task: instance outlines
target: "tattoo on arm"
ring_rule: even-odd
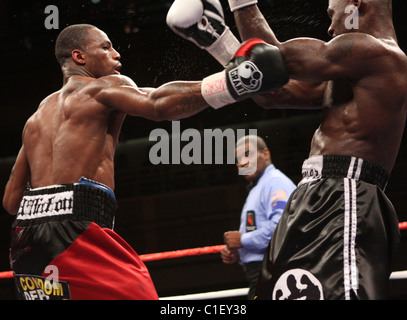
[[[197,95],[195,90],[191,88],[191,87],[180,84],[176,87],[180,93],[183,97],[180,102],[179,104],[175,105],[175,111],[180,114],[188,114],[193,113],[202,109],[202,101],[200,95]]]

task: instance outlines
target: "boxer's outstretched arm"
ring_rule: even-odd
[[[188,82],[178,81],[165,84],[155,89],[149,88],[145,90],[138,88],[130,78],[123,76],[115,77],[106,77],[101,81],[105,82],[104,88],[99,92],[95,98],[100,102],[125,113],[132,116],[140,116],[154,121],[171,120],[175,120],[189,117],[207,108],[208,106],[201,94],[201,82]]]
[[[307,82],[290,79],[287,85],[275,92],[256,96],[252,98],[258,105],[266,109],[276,108],[289,109],[287,108],[310,109],[321,108],[324,91],[327,83],[321,82]],[[255,37],[261,38],[268,43],[278,46],[281,44],[261,12],[256,5],[251,5],[234,11],[234,16],[239,34],[243,41]]]
[[[348,33],[336,37],[329,42],[325,42],[317,39],[309,38],[301,38],[293,39],[277,45],[281,53],[290,77],[302,81],[310,81],[319,82],[340,79],[347,79],[356,81],[367,75],[372,75],[385,70],[389,67],[385,63],[390,60],[383,59],[386,52],[382,44],[376,39],[369,35],[361,33]]]
[[[132,116],[139,116],[156,121],[169,120],[175,120],[192,116],[210,106],[216,109],[235,102],[244,100],[258,94],[274,91],[285,85],[288,81],[288,77],[283,60],[278,48],[270,45],[259,39],[253,39],[242,44],[232,59],[223,71],[211,75],[200,81],[176,81],[165,84],[154,90],[149,89],[144,92],[129,78],[124,76],[111,76],[99,78],[95,83],[92,94],[97,101]]]
[[[358,79],[367,72],[376,72],[378,67],[383,66],[382,59],[383,48],[376,39],[368,35],[359,33],[350,33],[339,36],[326,43],[317,39],[301,38],[293,39],[283,43],[279,41],[256,5],[252,5],[233,12],[242,39],[253,37],[259,37],[280,49],[282,55],[291,79],[288,85],[282,89],[268,96],[256,97],[262,106],[267,106],[268,99],[271,106],[276,99],[283,104],[289,104],[291,99],[296,103],[299,99],[309,103],[308,93],[314,90],[311,95],[317,97],[324,92],[325,81],[346,77],[350,79]],[[313,84],[308,82],[317,82]]]
[[[189,117],[194,115],[209,107],[209,106],[201,94],[201,81],[192,82],[180,81],[174,81],[161,86],[148,94],[147,104],[151,104],[155,110],[156,120],[175,120]]]

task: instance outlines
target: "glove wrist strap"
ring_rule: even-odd
[[[235,53],[239,48],[240,44],[238,40],[227,26],[225,30],[222,34],[212,45],[206,48],[207,51],[224,67],[233,57]]]
[[[228,0],[230,8],[230,11],[233,12],[236,10],[243,8],[250,5],[257,4],[258,1],[256,0]]]
[[[231,95],[228,90],[227,86],[226,77],[226,71],[220,72],[207,77],[202,80],[201,91],[203,97],[208,104],[209,105],[216,109],[220,108],[226,105],[236,102],[236,101]]]

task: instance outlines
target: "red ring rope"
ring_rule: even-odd
[[[184,257],[189,256],[195,256],[199,255],[219,253],[222,249],[223,245],[216,245],[214,246],[210,246],[190,249],[178,250],[159,253],[156,253],[140,255],[141,260],[145,262],[167,259]],[[13,278],[13,271],[6,271],[4,272],[0,272],[0,279]],[[407,222],[399,223],[399,230],[407,230]]]
[[[0,279],[13,278],[14,276],[13,272],[11,271],[6,271],[4,272],[0,272]]]
[[[140,255],[140,258],[144,261],[150,261],[159,260],[189,256],[193,256],[200,255],[216,253],[220,252],[222,249],[223,245],[217,245],[215,246],[210,246],[198,248],[181,250],[171,251],[161,253],[157,253]]]

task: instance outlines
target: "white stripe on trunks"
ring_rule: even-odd
[[[358,271],[356,263],[356,251],[355,251],[357,227],[357,203],[356,182],[359,178],[363,162],[362,158],[358,160],[356,171],[355,172],[356,158],[353,156],[348,170],[348,177],[344,179],[344,199],[345,203],[344,220],[344,246],[343,250],[344,268],[344,281],[345,299],[350,301],[350,295],[352,289],[356,295],[358,288]]]

